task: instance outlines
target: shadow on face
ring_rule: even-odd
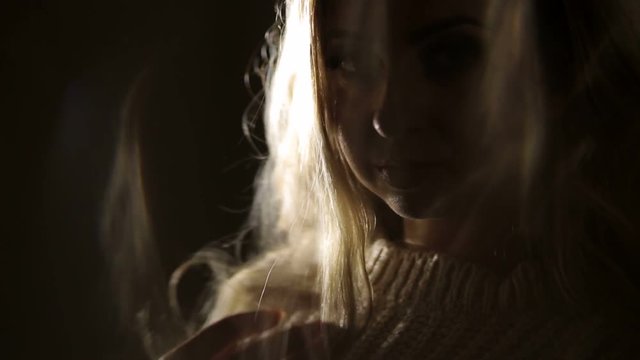
[[[420,1],[412,0],[390,1],[379,0],[373,1],[349,0],[329,4],[323,24],[324,53],[332,117],[337,126],[341,149],[353,173],[365,188],[381,199],[397,214],[409,218],[419,218],[448,216],[461,211],[479,190],[470,185],[478,180],[478,165],[484,157],[479,134],[483,127],[485,113],[480,96],[487,62],[487,45],[489,32],[485,23],[486,1]]]

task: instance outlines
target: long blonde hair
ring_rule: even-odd
[[[487,69],[486,93],[481,94],[489,115],[485,130],[487,139],[499,142],[516,154],[506,163],[497,157],[506,152],[505,148],[496,149],[495,158],[487,159],[496,180],[489,185],[488,194],[500,191],[499,185],[509,168],[518,167],[522,202],[520,225],[524,249],[548,263],[549,276],[565,290],[568,298],[577,295],[573,280],[582,276],[591,256],[634,289],[638,286],[637,267],[624,256],[631,252],[638,253],[638,197],[635,185],[640,178],[638,169],[638,106],[624,99],[639,100],[640,74],[637,23],[627,19],[640,19],[638,6],[621,1],[603,2],[575,0],[561,2],[524,0],[491,1],[487,14],[496,34],[491,44],[491,68]],[[346,163],[329,110],[323,61],[320,0],[287,0],[278,15],[277,25],[271,35],[271,55],[266,61],[264,123],[268,154],[256,179],[256,193],[249,222],[263,255],[245,265],[234,268],[236,275],[268,291],[264,276],[253,276],[251,270],[265,265],[259,262],[270,254],[302,251],[309,256],[284,258],[277,266],[307,267],[317,274],[317,281],[306,285],[319,297],[318,309],[323,319],[352,329],[366,321],[372,295],[365,267],[365,252],[376,225],[370,200]],[[116,190],[125,186],[115,171],[107,215],[127,193]],[[571,94],[559,109],[548,107],[553,86]],[[500,130],[512,123],[514,117],[520,118],[518,140],[504,138]],[[148,256],[153,248],[149,235],[131,239],[136,244],[141,238],[149,245],[132,247],[139,256]],[[491,207],[491,196],[487,196],[470,217],[481,222],[482,206]],[[554,30],[560,31],[550,49],[544,49],[540,42],[550,41]],[[602,134],[609,126],[601,124],[604,119],[615,121],[616,131]],[[113,229],[113,217],[107,217],[107,228]],[[550,18],[549,30],[539,25]],[[563,66],[567,73],[559,74],[558,66]],[[129,151],[137,155],[135,146],[129,146]],[[616,156],[615,164],[608,161],[610,156]],[[116,163],[116,171],[124,165]]]
[[[488,113],[484,137],[500,144],[486,167],[493,180],[485,198],[469,216],[469,221],[482,221],[482,210],[491,207],[492,192],[499,192],[501,181],[510,180],[509,171],[517,167],[522,208],[519,223],[522,246],[529,255],[540,257],[549,270],[549,275],[569,299],[580,296],[581,290],[575,281],[586,276],[585,267],[593,266],[591,256],[619,271],[619,252],[602,246],[602,236],[611,236],[604,243],[615,243],[627,251],[638,248],[637,203],[628,202],[630,196],[640,201],[631,188],[617,189],[611,184],[597,183],[602,175],[593,172],[607,171],[611,181],[627,184],[638,177],[638,171],[632,168],[637,163],[638,143],[631,135],[624,138],[624,147],[631,152],[620,154],[602,139],[604,129],[590,126],[607,118],[615,118],[618,125],[638,135],[638,109],[615,97],[639,98],[640,55],[635,46],[640,30],[630,19],[640,18],[638,6],[619,1],[605,6],[595,3],[535,1],[530,0],[504,1],[495,0],[487,8],[486,19],[495,34],[489,45],[489,67],[486,71],[484,101]],[[362,188],[347,165],[329,111],[322,50],[322,0],[291,0],[286,2],[286,21],[277,53],[278,57],[267,81],[266,135],[270,153],[259,179],[257,210],[266,221],[261,223],[265,240],[282,238],[286,247],[320,247],[314,264],[320,269],[321,310],[324,318],[345,325],[358,324],[356,302],[370,302],[369,286],[364,268],[364,250],[375,226],[375,217]],[[628,162],[611,172],[596,160],[603,156],[623,156]],[[549,105],[556,92],[567,91],[569,100],[556,108]],[[500,130],[513,126],[513,118],[518,118],[518,138],[510,139]],[[618,275],[624,283],[638,281],[626,263],[625,275]],[[632,89],[607,76],[624,72]],[[604,107],[603,113],[585,115],[584,110]],[[516,154],[505,161],[505,152]],[[596,31],[587,33],[590,24]],[[627,197],[623,206],[620,196]]]
[[[316,14],[317,1],[288,1],[286,9],[286,19],[278,54],[277,64],[267,82],[268,89],[265,116],[265,133],[270,152],[259,180],[257,201],[260,217],[269,220],[261,223],[261,238],[268,240],[281,238],[286,247],[306,247],[317,248],[318,257],[314,259],[301,259],[317,267],[319,274],[318,290],[321,295],[322,319],[337,322],[345,326],[354,324],[357,302],[369,299],[364,260],[365,245],[373,228],[372,213],[339,150],[326,117],[319,71],[322,67]]]

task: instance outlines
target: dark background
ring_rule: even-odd
[[[100,211],[113,157],[116,127],[121,115],[123,101],[134,80],[145,70],[151,75],[142,136],[145,185],[164,266],[170,270],[203,245],[233,233],[240,226],[251,197],[251,184],[257,161],[251,159],[252,152],[241,131],[241,117],[251,98],[242,81],[249,60],[262,43],[263,35],[274,17],[273,0],[227,1],[193,0],[168,2],[144,0],[67,1],[25,0],[0,4],[1,66],[0,118],[7,136],[3,180],[7,180],[4,209],[9,210],[2,243],[4,285],[2,295],[4,302],[2,358],[135,359],[141,355],[130,337],[118,329],[114,298],[107,280],[107,251],[101,246],[99,234]]]

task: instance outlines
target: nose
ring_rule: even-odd
[[[384,138],[391,139],[393,134],[386,126],[386,124],[383,124],[380,120],[380,115],[377,111],[374,115],[373,120],[373,127],[378,135],[379,135]]]
[[[377,93],[374,97],[372,126],[378,135],[386,139],[392,139],[397,137],[401,131],[400,124],[394,121],[392,115],[393,109],[397,107],[396,101],[395,88],[392,74],[388,73],[384,83],[379,89]]]
[[[419,131],[423,124],[415,118],[419,116],[415,110],[413,103],[417,95],[412,84],[416,81],[405,71],[403,71],[402,66],[395,66],[387,75],[384,85],[374,97],[372,125],[376,133],[380,136],[386,139],[395,139],[403,137],[409,131]]]

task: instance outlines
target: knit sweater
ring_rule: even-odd
[[[507,275],[500,276],[485,268],[441,255],[409,249],[380,239],[371,248],[368,259],[368,269],[373,288],[373,316],[350,347],[345,358],[350,359],[640,359],[640,318],[632,316],[636,312],[601,302],[568,305],[552,294],[557,291],[543,279],[540,264],[523,262]]]
[[[440,254],[414,250],[386,240],[377,240],[367,253],[367,268],[373,291],[373,304],[370,318],[353,339],[341,344],[338,359],[475,359],[640,359],[640,316],[634,303],[603,294],[587,300],[567,303],[550,281],[546,280],[540,264],[533,261],[522,263],[507,274],[500,275],[487,268]],[[318,309],[318,303],[312,294],[295,288],[316,276],[299,269],[277,265],[281,256],[263,258],[262,266],[253,266],[251,271],[269,283],[269,287],[255,286],[256,280],[243,281],[253,276],[237,276],[222,286],[217,308],[220,316],[252,310],[274,308],[283,309],[289,313],[289,323],[318,319],[317,311],[293,313],[306,300],[308,309]],[[202,359],[209,358],[212,354],[202,354]],[[191,357],[176,357],[191,360]]]

